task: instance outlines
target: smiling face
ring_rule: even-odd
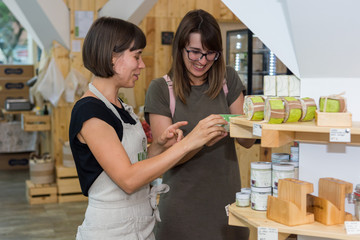
[[[128,88],[133,88],[135,85],[135,81],[138,80],[141,70],[141,69],[146,68],[141,56],[142,50],[143,49],[139,49],[132,51],[128,49],[123,52],[119,54],[114,55],[113,60],[114,69],[115,73],[114,77],[118,78],[119,82],[119,87]]]
[[[183,56],[183,60],[190,78],[191,79],[193,84],[198,84],[202,83],[207,76],[207,72],[211,67],[213,65],[214,61],[208,61],[204,55],[200,60],[189,60],[187,50],[183,49],[182,56]],[[189,42],[187,46],[185,48],[189,51],[198,51],[202,53],[207,53],[211,50],[207,49],[204,49],[202,45],[200,33],[191,33],[189,36]]]

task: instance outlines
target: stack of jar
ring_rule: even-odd
[[[277,190],[279,179],[289,178],[293,178],[298,179],[298,170],[299,164],[298,159],[298,146],[296,143],[295,146],[291,147],[291,155],[286,153],[273,153],[272,156],[271,162],[252,162],[251,165],[251,208],[255,210],[266,211],[267,209],[267,201],[268,195],[272,195],[277,197]]]
[[[272,156],[272,184],[273,196],[277,197],[278,189],[278,184],[280,179],[289,178],[294,178],[298,179],[299,178],[295,176],[295,166],[297,170],[298,168],[298,162],[290,162],[290,155],[286,153],[273,153]]]

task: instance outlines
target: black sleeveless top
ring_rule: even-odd
[[[82,192],[86,196],[88,196],[88,191],[92,184],[101,173],[103,170],[91,152],[87,144],[83,144],[78,140],[77,135],[81,130],[84,122],[92,118],[97,118],[104,121],[114,128],[121,142],[123,133],[123,127],[121,122],[109,108],[99,99],[92,97],[86,97],[79,100],[72,109],[69,131],[69,140],[72,153],[78,174]],[[136,124],[136,122],[127,111],[114,105],[120,116],[125,123]]]

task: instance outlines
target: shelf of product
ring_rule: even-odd
[[[360,122],[352,122],[352,127],[324,127],[316,126],[315,121],[305,122],[299,122],[276,124],[269,124],[262,121],[253,121],[247,120],[245,116],[241,116],[237,117],[230,118],[230,137],[246,138],[261,139],[261,147],[279,147],[294,141],[317,143],[330,143],[330,131],[333,129],[342,129],[346,128],[350,131],[351,137],[350,141],[345,143],[352,145],[360,145]],[[254,130],[259,129],[261,128],[261,131],[256,131],[254,136]]]
[[[237,207],[234,202],[229,208],[229,224],[235,226],[244,226],[249,227],[250,231],[250,240],[257,240],[257,228],[260,227],[276,228],[278,230],[279,238],[277,239],[285,239],[291,234],[295,234],[305,236],[320,237],[324,238],[337,239],[346,239],[351,240],[360,239],[360,234],[352,235],[347,234],[343,224],[339,224],[335,225],[327,226],[318,222],[316,222],[309,224],[305,224],[292,227],[281,224],[271,220],[266,217],[266,211],[259,211],[253,210],[249,207]]]

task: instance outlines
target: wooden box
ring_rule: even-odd
[[[5,108],[5,101],[8,99],[28,99],[29,97],[29,92],[27,91],[22,91],[24,92],[19,91],[15,92],[4,92],[0,91],[0,108],[3,109]]]
[[[14,79],[10,78],[9,79],[5,78],[5,79],[0,78],[0,94],[16,93],[21,94],[25,97],[27,97],[29,94],[29,86],[26,85],[26,84],[29,79],[30,78],[18,78]]]
[[[42,115],[26,114],[22,114],[22,129],[25,131],[50,131],[51,129],[50,118],[51,120],[50,115]]]
[[[318,109],[315,113],[315,117],[316,123],[317,126],[332,127],[351,127],[352,125],[352,115],[350,112],[338,113],[320,112]]]
[[[0,170],[13,170],[28,169],[29,167],[29,158],[30,154],[29,152],[25,152],[23,153],[0,153]]]
[[[31,205],[33,204],[37,204],[56,203],[57,201],[57,188],[55,183],[49,184],[35,184],[29,180],[26,180],[26,197],[28,201]]]
[[[27,78],[28,80],[34,76],[34,66],[32,65],[0,65],[0,78],[4,79],[15,78]]]
[[[76,168],[70,168],[61,166],[57,166],[56,169],[58,193],[58,202],[60,203],[64,202],[68,202],[87,201],[87,197],[86,197],[82,194],[80,185],[79,180],[77,174]]]

